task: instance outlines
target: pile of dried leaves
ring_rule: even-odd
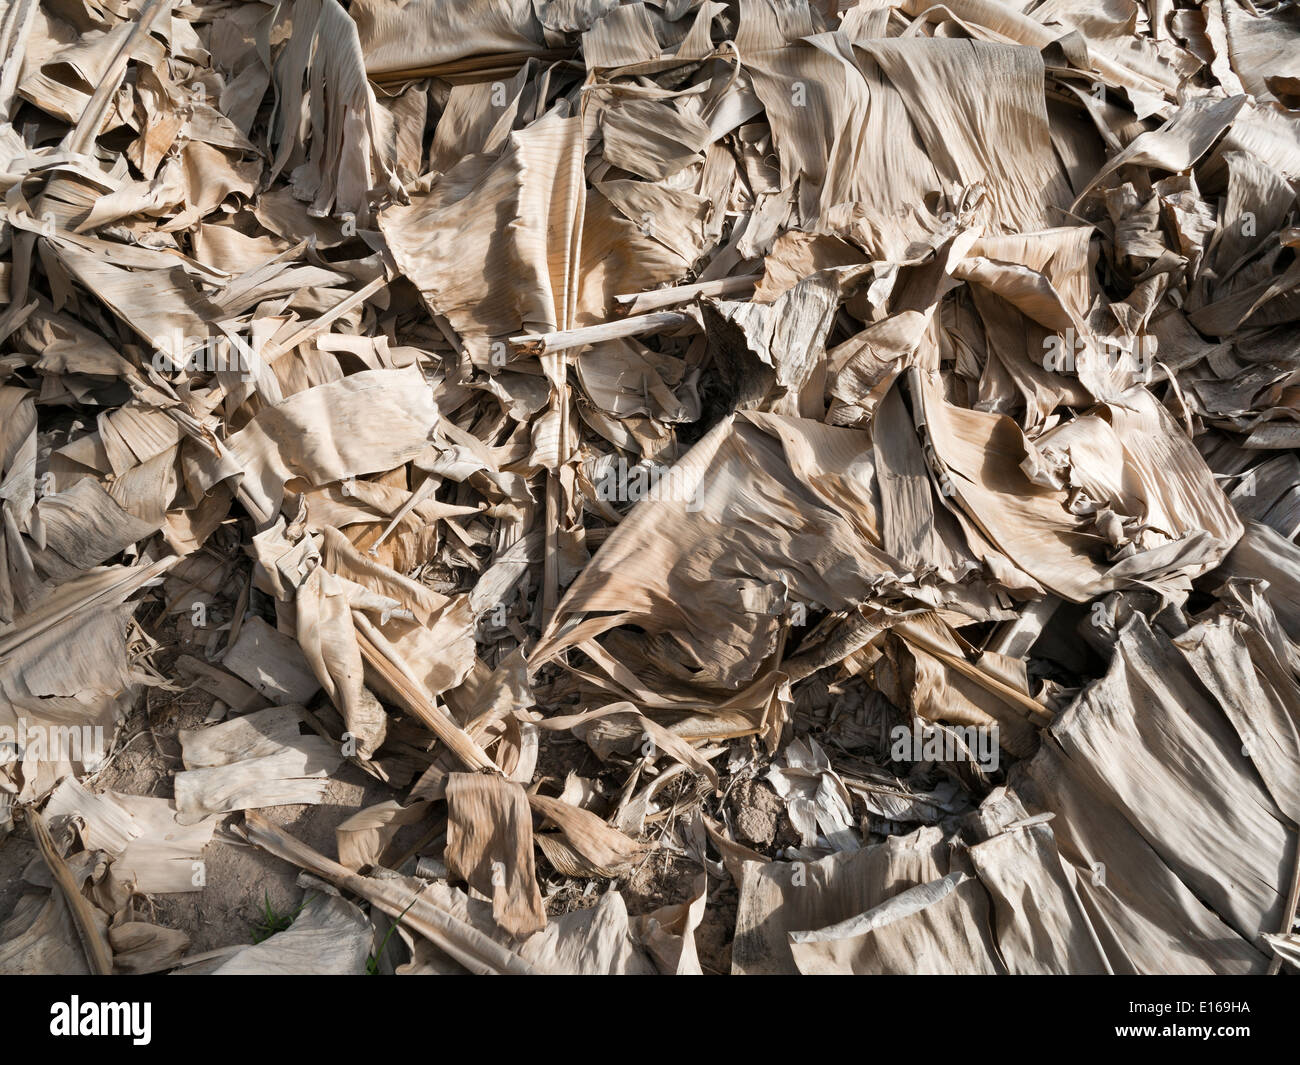
[[[795,972],[1256,972],[1299,956],[1300,678],[1300,7],[1268,0],[864,0],[846,7],[810,0],[217,0],[10,0],[0,4],[0,555],[0,858],[7,851],[0,971]],[[302,873],[301,909],[265,914],[257,934],[196,949],[197,928],[166,920],[168,895],[221,891],[225,853],[273,855]],[[371,796],[341,807],[328,857],[281,816],[325,803],[347,773]],[[116,770],[149,749],[164,769],[136,791]]]

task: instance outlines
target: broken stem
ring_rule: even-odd
[[[751,291],[763,277],[762,272],[651,290],[639,293],[621,294],[614,297],[615,302],[641,313],[654,311],[688,302],[699,296],[735,295]]]
[[[605,341],[661,332],[695,322],[693,316],[684,312],[660,311],[589,326],[537,335],[521,335],[510,338],[510,343],[518,349],[538,354],[570,349]]]

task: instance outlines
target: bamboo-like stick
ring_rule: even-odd
[[[735,295],[751,291],[763,277],[762,273],[749,274],[640,292],[616,295],[614,299],[617,304],[626,306],[638,313],[650,312],[681,304],[700,296]]]
[[[246,812],[243,832],[249,842],[286,861],[362,898],[419,934],[473,973],[484,975],[502,974],[527,975],[535,972],[532,966],[517,954],[498,944],[475,928],[443,910],[423,894],[413,893],[403,880],[368,877],[355,872],[319,853],[251,810]]]
[[[537,335],[521,335],[510,338],[510,343],[516,348],[538,354],[570,349],[599,342],[659,332],[678,327],[696,321],[691,315],[683,312],[661,311],[616,320],[595,325]]]

